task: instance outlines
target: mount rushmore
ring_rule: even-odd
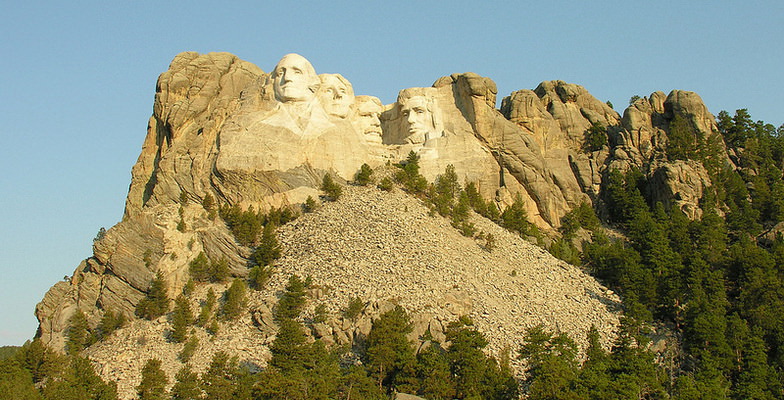
[[[636,167],[656,179],[649,180],[663,203],[696,215],[702,187],[710,181],[701,165],[683,161],[669,162],[656,155],[666,146],[670,121],[679,116],[707,136],[716,134],[715,121],[696,93],[676,90],[667,95],[659,91],[637,100],[621,115],[577,84],[547,80],[533,90],[519,90],[504,98],[497,109],[497,87],[491,79],[472,73],[454,74],[437,79],[432,87],[401,89],[395,103],[384,105],[376,96],[356,95],[350,82],[339,73],[319,73],[302,55],[284,55],[269,74],[229,53],[184,53],[178,54],[157,82],[153,111],[140,156],[134,166],[123,219],[94,242],[94,254],[83,261],[69,279],[55,284],[36,307],[40,337],[46,344],[62,350],[69,318],[79,308],[94,326],[106,309],[131,315],[157,272],[166,277],[170,293],[178,293],[189,279],[188,263],[202,251],[212,260],[226,259],[233,275],[244,276],[250,249],[237,243],[223,222],[207,219],[200,204],[208,194],[219,203],[261,210],[284,205],[296,205],[320,194],[319,187],[325,172],[350,182],[363,163],[375,167],[402,162],[411,151],[420,156],[420,171],[430,182],[452,164],[462,183],[475,183],[481,194],[502,210],[520,195],[529,219],[548,235],[555,236],[562,217],[579,204],[590,203],[602,208],[599,193],[606,170]],[[600,126],[608,141],[598,148],[586,149],[586,130]],[[176,225],[181,218],[187,222],[188,232],[180,232]]]

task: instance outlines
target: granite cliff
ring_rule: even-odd
[[[438,78],[432,87],[402,89],[395,104],[384,105],[373,96],[355,96],[351,83],[339,74],[318,74],[306,59],[294,54],[284,56],[269,74],[229,53],[178,54],[157,82],[153,112],[138,161],[134,166],[123,219],[94,244],[94,254],[79,264],[70,280],[55,284],[36,308],[40,339],[54,348],[63,349],[68,320],[77,309],[84,311],[93,327],[107,309],[131,316],[158,271],[167,279],[170,294],[178,294],[190,277],[187,265],[203,251],[212,260],[226,259],[232,276],[245,277],[251,249],[238,243],[222,220],[209,218],[200,204],[208,194],[220,204],[259,209],[304,203],[309,196],[317,198],[322,177],[327,173],[350,182],[363,163],[379,169],[402,160],[412,151],[419,155],[421,172],[430,182],[452,164],[462,183],[474,182],[482,195],[502,210],[521,196],[529,219],[550,237],[556,237],[563,215],[584,202],[602,210],[601,188],[608,170],[638,168],[649,178],[650,190],[663,204],[678,206],[693,218],[701,215],[698,200],[711,181],[702,163],[667,158],[668,139],[677,127],[687,126],[706,142],[717,134],[714,119],[695,92],[656,92],[631,104],[621,115],[579,86],[561,81],[543,82],[533,90],[519,90],[504,98],[497,110],[497,88],[491,79],[467,72]],[[271,308],[287,274],[311,275],[318,284],[334,288],[328,299],[315,294],[311,304],[322,302],[334,313],[351,297],[358,296],[368,303],[368,311],[357,327],[335,317],[329,324],[314,329],[314,336],[349,343],[366,328],[377,311],[394,299],[417,313],[418,327],[435,327],[460,314],[470,314],[490,337],[495,353],[519,341],[521,329],[539,323],[560,328],[580,339],[591,324],[600,325],[608,341],[617,322],[617,298],[579,270],[474,215],[475,224],[500,239],[498,249],[488,253],[470,239],[461,237],[441,217],[430,217],[420,202],[397,192],[389,194],[369,189],[350,189],[347,198],[292,223],[280,232],[286,253],[270,288],[252,299],[250,313],[233,328],[245,332],[229,335],[249,343],[235,346],[260,366],[264,366],[264,347],[275,328],[268,326],[262,311]],[[106,377],[117,378],[123,360],[107,355],[111,340],[89,350]],[[126,336],[165,330],[164,325],[135,320]],[[597,145],[585,144],[589,130],[603,135]]]

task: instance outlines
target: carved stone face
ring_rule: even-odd
[[[380,119],[380,115],[383,110],[383,107],[378,99],[368,96],[358,96],[356,101],[358,124],[367,141],[373,143],[382,143],[382,133]]]
[[[413,143],[423,143],[435,130],[434,122],[432,113],[428,99],[423,96],[412,96],[401,103],[401,113],[404,121],[407,126],[407,132],[409,136],[409,141]]]
[[[318,84],[319,80],[312,65],[303,57],[297,54],[286,54],[279,62],[273,71],[274,87],[275,95],[277,100],[283,102],[297,102],[310,100],[315,96],[314,89]]]
[[[335,74],[320,74],[321,84],[318,94],[320,99],[327,114],[340,118],[346,118],[350,110],[350,106],[354,103],[354,98],[353,91],[348,82]]]

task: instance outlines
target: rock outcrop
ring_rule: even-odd
[[[317,198],[322,177],[329,172],[340,181],[349,181],[364,162],[375,167],[404,160],[411,150],[419,155],[422,174],[432,181],[451,163],[462,182],[475,182],[483,195],[501,209],[519,195],[525,203],[529,220],[554,237],[562,217],[580,203],[601,204],[601,182],[609,169],[641,168],[657,201],[678,206],[692,218],[700,215],[698,200],[710,183],[710,173],[699,163],[667,159],[668,137],[675,125],[688,127],[706,142],[718,133],[713,118],[696,94],[682,91],[656,92],[635,102],[621,116],[578,85],[557,81],[542,82],[536,89],[515,91],[496,110],[497,88],[492,80],[469,72],[442,77],[432,87],[403,89],[394,104],[384,105],[373,96],[355,96],[349,80],[338,74],[320,74],[301,55],[285,55],[269,74],[229,53],[178,54],[158,80],[152,116],[139,158],[134,167],[123,219],[94,244],[94,254],[79,265],[70,280],[53,285],[36,309],[42,342],[62,351],[69,317],[80,308],[94,327],[107,309],[131,316],[154,275],[160,272],[168,280],[170,295],[178,293],[189,277],[188,264],[202,251],[212,260],[226,259],[233,276],[246,276],[250,248],[238,244],[222,220],[211,218],[201,204],[208,195],[219,204],[258,209],[301,203],[310,196]],[[333,313],[351,296],[360,295],[377,311],[394,298],[414,312],[422,325],[436,327],[458,314],[469,313],[491,339],[493,352],[519,338],[522,328],[539,323],[581,333],[591,323],[603,324],[609,337],[616,317],[606,308],[617,301],[588,276],[480,219],[476,226],[500,239],[502,250],[489,253],[454,232],[444,221],[431,218],[415,200],[396,194],[385,196],[371,190],[294,223],[280,234],[288,255],[279,264],[284,272],[309,275],[334,289],[325,303]],[[314,327],[314,335],[343,344],[368,329],[371,312],[359,327],[341,322]],[[267,314],[274,299],[274,290],[245,318],[249,335],[263,335],[262,342],[274,331]],[[589,128],[606,132],[606,145],[587,151],[585,136]],[[252,344],[246,350],[263,363],[265,353]],[[161,326],[138,321],[134,325],[157,332]],[[272,284],[280,289],[282,273]]]

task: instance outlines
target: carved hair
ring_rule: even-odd
[[[356,102],[358,104],[368,102],[377,105],[379,108],[383,109],[383,105],[380,99],[374,96],[365,95],[355,96]]]
[[[347,89],[347,94],[352,97],[354,97],[354,93],[352,84],[345,78],[340,74],[320,74],[319,76],[320,82],[322,85],[326,77],[334,77],[344,85]]]

